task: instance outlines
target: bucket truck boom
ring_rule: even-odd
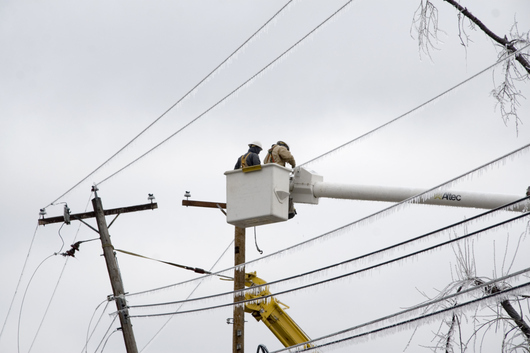
[[[258,321],[262,321],[269,329],[280,341],[286,348],[297,344],[301,344],[310,340],[310,339],[304,332],[285,311],[288,307],[275,298],[271,296],[268,286],[262,286],[254,293],[247,292],[245,295],[245,300],[256,299],[256,301],[245,304],[245,312],[249,313]],[[250,287],[267,284],[264,280],[256,276],[256,271],[250,273],[246,273],[245,286]],[[304,348],[311,347],[308,343]]]

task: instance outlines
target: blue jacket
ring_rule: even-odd
[[[242,158],[245,162],[243,166],[244,167],[245,167],[262,164],[261,163],[259,156],[259,152],[262,150],[258,147],[254,146],[255,147],[250,147],[247,153],[239,157],[235,166],[234,169],[238,169],[242,168]]]

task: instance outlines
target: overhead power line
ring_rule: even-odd
[[[261,32],[282,12],[294,1],[290,0],[283,6],[256,31],[235,50],[217,66],[172,105],[157,118],[146,127],[132,139],[110,157],[102,163],[95,169],[69,189],[45,207],[45,208],[53,204],[76,188],[97,172],[105,165],[126,149],[129,146],[166,115],[174,108],[188,97],[200,87],[205,82],[211,77],[244,47]]]
[[[202,274],[206,274],[215,275],[229,279],[233,279],[232,277],[223,275],[218,275],[209,271],[205,270],[201,268],[194,267],[178,264],[172,262],[164,261],[152,258],[132,252],[119,249],[115,249],[113,250],[119,252],[133,256],[150,260],[166,264],[168,265],[177,267],[183,269],[192,271],[196,273]]]
[[[169,312],[149,314],[139,315],[130,315],[131,318],[147,318],[174,315],[187,314],[215,310],[238,305],[243,305],[247,303],[255,303],[256,301],[267,300],[274,297],[288,293],[296,292],[305,289],[334,281],[343,277],[350,276],[352,273],[336,277],[329,280],[322,281],[299,287],[267,295],[257,298],[247,299],[237,302],[231,302],[223,304],[176,312]],[[413,308],[415,310],[455,297],[465,295],[472,291],[479,290],[488,286],[494,284],[521,276],[530,272],[530,268],[526,268],[522,270],[487,282],[487,283],[462,291],[456,293],[451,296],[447,296],[436,300],[421,304]],[[142,306],[130,306],[130,308],[136,308]],[[356,271],[354,272],[357,273],[364,270]],[[186,302],[190,302],[193,300],[189,300]],[[411,311],[412,309],[406,310]]]
[[[174,316],[170,316],[166,321],[153,336],[145,345],[140,351],[140,353],[149,346],[152,341],[158,336],[167,325],[173,317]],[[234,240],[232,240],[212,266],[211,266],[209,271],[213,271],[213,270],[218,263],[224,256],[231,247],[234,242]],[[194,292],[198,289],[202,282],[199,282],[188,295],[187,299],[191,298]],[[180,310],[180,306],[177,310],[178,311]]]
[[[2,329],[0,332],[0,340],[1,340],[4,330],[12,309],[14,301],[17,295],[26,267],[33,245],[37,232],[38,228],[38,224],[34,231],[26,257],[20,274],[19,277],[12,299],[3,324]]]
[[[156,145],[126,165],[99,182],[101,184],[120,173],[146,156],[170,140],[175,136],[222,103],[234,94],[246,86],[252,81],[271,67],[279,60],[324,25],[328,21],[346,7],[351,2],[348,2],[298,41],[271,62],[236,88],[178,130]],[[503,62],[507,60],[512,56],[530,46],[529,44],[518,51],[498,61],[472,76],[413,109],[401,115],[373,130],[359,137],[329,151],[307,162],[300,165],[303,166],[313,162],[329,154],[341,149],[350,144],[360,140],[376,132],[409,115],[415,111],[433,102],[437,99],[447,94],[475,78],[483,74]]]
[[[459,237],[448,240],[402,256],[373,265],[324,280],[297,287],[287,290],[275,292],[275,294],[263,298],[275,296],[298,291],[322,285],[366,272],[400,262],[406,259],[413,258],[421,254],[429,252],[475,236],[485,232],[508,224],[524,217],[528,217],[530,213],[526,213],[512,218]],[[242,290],[227,292],[188,300],[149,304],[135,305],[130,305],[129,308],[142,308],[171,305],[179,304],[187,302],[194,302],[212,299],[244,292],[252,292],[258,290],[263,287],[269,287],[275,284],[303,278],[315,273],[327,271],[333,268],[342,266],[348,263],[372,256],[373,252],[365,255],[358,257],[329,266],[324,267],[311,271],[289,277],[262,285],[258,285]],[[197,310],[209,310],[207,308]],[[237,303],[232,303],[229,305],[234,305]]]
[[[332,341],[314,345],[315,346],[305,349],[311,351],[328,347],[373,335],[385,331],[401,329],[406,326],[414,323],[416,325],[429,322],[440,316],[452,314],[459,311],[466,310],[475,310],[477,305],[487,302],[503,300],[507,295],[516,295],[523,291],[527,291],[530,286],[530,281],[517,286],[486,295],[483,297],[468,301],[464,303],[456,304],[450,307],[408,319],[395,323],[387,324],[386,326]],[[326,339],[343,335],[380,322],[388,321],[389,318],[396,317],[411,310],[409,309],[402,312],[379,319],[345,330],[339,331],[323,337],[306,342],[301,345],[296,345],[275,351],[270,353],[291,352],[295,352],[303,345],[317,343]],[[460,293],[468,294],[471,291],[486,288],[481,286],[449,296],[436,300],[439,302],[458,297]],[[436,302],[428,302],[420,306],[415,307],[414,310],[426,307]],[[494,284],[499,281],[495,280],[487,283]]]
[[[264,67],[218,101],[178,130],[156,145],[123,167],[96,184],[101,184],[113,177],[137,162],[161,146],[209,112],[218,106],[237,92],[248,85],[252,81],[265,72],[281,59],[287,54],[299,45],[327,23],[330,20],[350,4],[354,0],[350,0],[314,28],[272,61]]]
[[[359,226],[376,218],[387,215],[399,208],[410,204],[427,197],[437,190],[452,184],[473,174],[478,173],[503,161],[508,158],[517,156],[522,153],[527,152],[530,148],[530,143],[480,166],[431,188],[419,194],[410,197],[404,200],[372,214],[307,240],[293,245],[275,252],[247,262],[238,266],[234,266],[214,273],[217,275],[225,273],[241,267],[247,267],[256,263],[272,259],[276,257],[283,256],[288,252],[298,250],[304,247],[326,239],[339,233],[350,229],[354,226]],[[129,295],[134,295],[143,294],[147,292],[153,292],[190,283],[199,279],[190,280],[158,288],[146,291],[134,293]]]
[[[316,157],[300,165],[303,166],[310,164],[328,155],[356,142],[358,142],[371,135],[387,127],[397,121],[417,111],[460,87],[495,67],[496,66],[514,56],[517,55],[530,46],[530,43],[517,51],[494,63],[482,70],[457,84],[452,87],[410,110],[364,134]]]
[[[328,270],[346,265],[350,265],[361,260],[365,260],[371,257],[379,256],[386,252],[408,245],[433,235],[438,234],[446,230],[462,225],[491,214],[500,210],[507,209],[512,206],[530,198],[526,197],[508,204],[472,217],[445,227],[436,230],[378,250],[356,257],[327,266],[293,276],[269,282],[263,285],[257,285],[242,291],[250,291],[264,287],[286,282],[293,280],[302,278],[320,272],[328,271]],[[417,253],[433,250],[434,248],[443,246],[472,236],[518,219],[529,214],[524,214],[501,223],[483,229],[467,235],[460,238],[456,238],[450,241],[439,244],[425,250],[421,250]],[[138,305],[130,307],[144,307],[176,304],[188,301],[198,301],[228,295],[236,293],[233,291],[213,295],[184,301],[176,301],[165,303]],[[359,270],[359,273],[377,267],[381,266],[381,264],[372,267]],[[414,256],[418,253],[404,256],[400,260],[410,256]],[[132,293],[127,296],[133,296],[141,293]],[[389,262],[395,262],[394,259]],[[145,291],[140,294],[147,293]]]

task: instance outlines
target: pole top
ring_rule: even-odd
[[[94,186],[93,184],[91,191],[95,193],[94,194],[96,198],[98,197],[97,192],[99,190],[96,184],[94,182]]]

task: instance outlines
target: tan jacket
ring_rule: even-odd
[[[272,163],[276,163],[280,165],[285,167],[285,163],[289,163],[293,169],[297,165],[293,156],[287,148],[283,146],[274,144],[269,150],[266,157],[265,156],[264,164]]]

